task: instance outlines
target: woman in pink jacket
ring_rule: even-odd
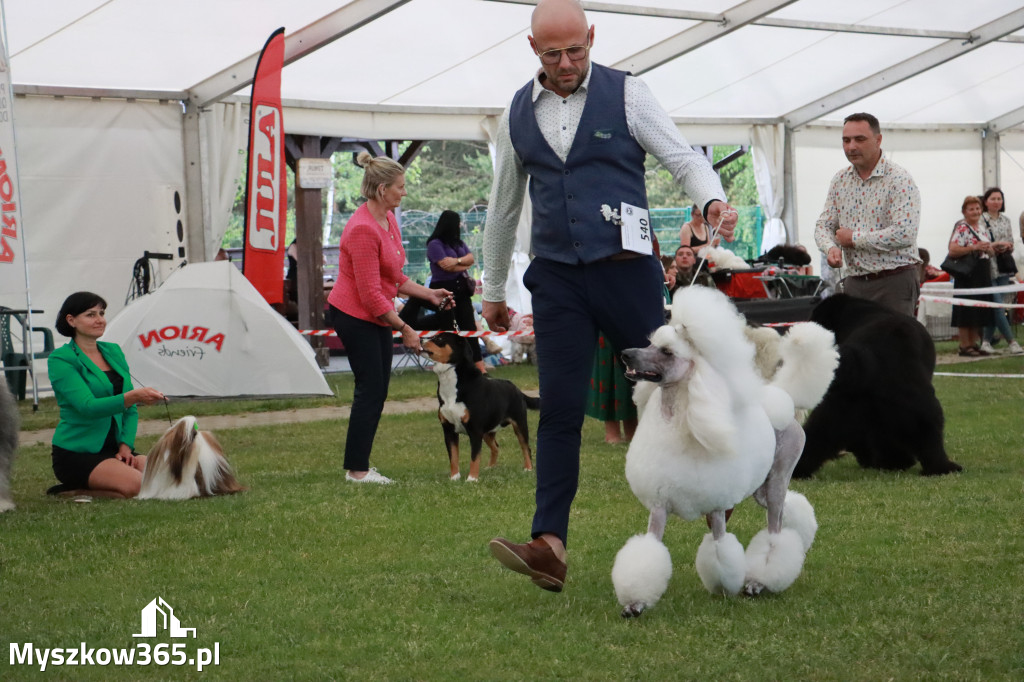
[[[393,212],[406,194],[404,168],[392,159],[385,157],[372,157],[364,151],[356,160],[364,169],[361,191],[367,201],[359,207],[345,226],[340,242],[339,275],[328,298],[330,322],[344,345],[354,374],[355,385],[344,456],[347,481],[391,484],[390,480],[369,466],[370,453],[388,391],[393,355],[392,331],[400,331],[405,347],[418,352],[421,345],[417,332],[400,319],[394,308],[394,298],[399,294],[421,298],[436,306],[447,308],[451,306],[451,292],[445,289],[429,289],[409,279],[402,271],[406,258],[399,227]]]

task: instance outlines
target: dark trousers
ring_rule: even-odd
[[[373,442],[387,396],[391,372],[394,342],[391,328],[358,319],[338,310],[332,306],[329,310],[331,323],[344,345],[353,372],[355,385],[344,454],[344,469],[352,471],[367,471]]]
[[[524,277],[524,283],[532,296],[541,402],[540,418],[537,435],[536,508],[532,530],[533,537],[552,532],[566,542],[570,507],[578,487],[581,432],[598,333],[602,331],[615,348],[624,349],[648,346],[648,336],[665,321],[662,268],[654,256],[622,261],[603,261],[587,265],[567,265],[539,258],[533,260]]]

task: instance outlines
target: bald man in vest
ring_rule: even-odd
[[[532,203],[532,261],[523,279],[532,296],[541,400],[537,441],[536,506],[530,542],[521,545],[499,537],[490,542],[491,553],[508,569],[525,574],[540,588],[560,593],[565,579],[569,511],[578,486],[580,441],[589,379],[598,333],[602,331],[616,348],[646,347],[649,334],[664,323],[662,266],[651,252],[644,170],[646,154],[654,155],[703,210],[706,221],[731,241],[737,214],[727,203],[719,178],[704,155],[693,150],[643,82],[623,72],[589,62],[595,34],[577,0],[542,0],[533,11],[529,42],[541,65],[534,78],[516,93],[501,119],[496,145],[496,165],[484,237],[483,315],[493,331],[504,331],[509,325],[505,286],[527,183]]]

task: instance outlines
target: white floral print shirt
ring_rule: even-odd
[[[876,273],[918,263],[917,236],[920,219],[920,193],[910,174],[900,166],[886,159],[883,155],[867,180],[862,180],[852,165],[836,173],[831,182],[823,211],[816,224],[814,236],[818,248],[825,254],[830,248],[839,246],[835,236],[837,230],[842,227],[853,230],[853,248],[843,248],[845,275],[854,276]]]

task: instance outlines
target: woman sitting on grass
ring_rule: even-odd
[[[106,301],[95,293],[77,292],[66,298],[54,325],[59,333],[72,339],[69,343],[53,351],[48,359],[48,373],[60,410],[60,420],[53,436],[52,453],[53,471],[62,485],[50,491],[85,489],[108,492],[112,496],[135,497],[139,491],[146,458],[133,451],[138,419],[136,404],[151,405],[166,399],[159,391],[145,386],[134,390],[124,353],[118,345],[99,341],[105,330]]]

